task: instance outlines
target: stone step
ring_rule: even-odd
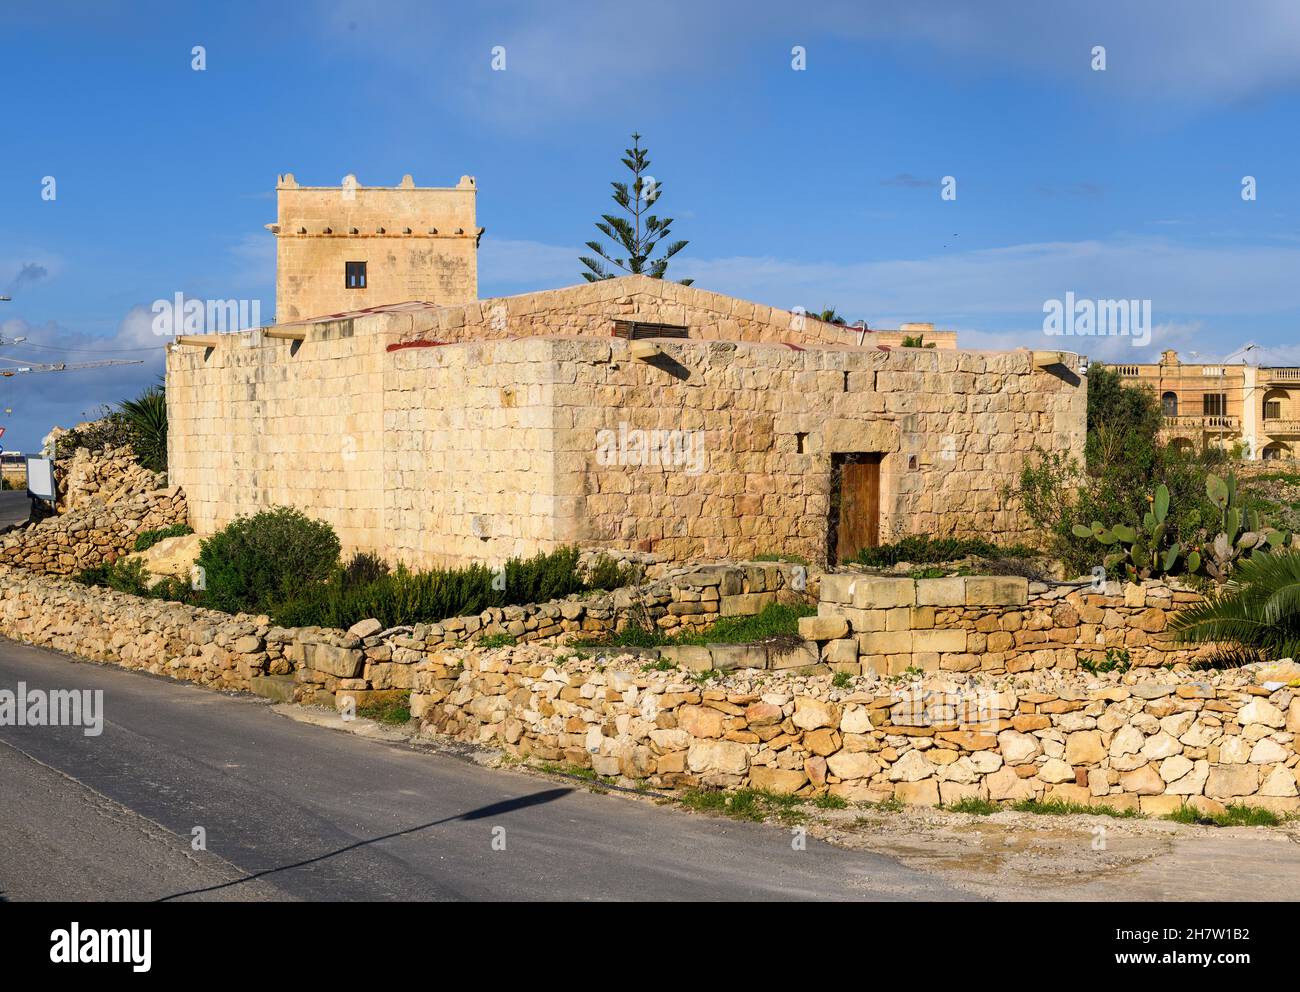
[[[296,683],[292,675],[260,675],[251,677],[249,681],[250,691],[255,694],[279,702],[292,702]]]

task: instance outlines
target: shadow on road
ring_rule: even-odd
[[[376,837],[358,841],[348,845],[305,860],[255,872],[233,880],[215,885],[181,892],[162,897],[155,901],[162,902],[225,889],[269,876],[276,873],[312,865],[363,847],[391,839],[411,834],[451,822],[476,820],[504,815],[522,809],[555,801],[573,792],[573,789],[559,788],[544,791],[492,804],[461,814],[440,819]]]

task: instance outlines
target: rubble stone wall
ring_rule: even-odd
[[[913,679],[862,674],[837,688],[825,668],[711,673],[700,681],[679,670],[661,671],[628,654],[533,644],[492,649],[446,642],[445,632],[419,627],[381,631],[374,621],[348,631],[274,628],[265,617],[234,616],[126,595],[0,565],[0,634],[129,668],[193,681],[213,688],[251,690],[280,700],[359,708],[406,694],[424,732],[502,748],[510,754],[594,770],[613,781],[659,789],[748,786],[809,795],[828,793],[853,801],[957,802],[968,797],[1001,801],[1044,798],[1167,814],[1186,801],[1208,810],[1239,802],[1285,810],[1298,809],[1296,734],[1300,732],[1300,674],[1294,664],[1211,672],[1143,668],[1095,675],[1076,670],[1036,669],[1014,674],[933,672]]]
[[[185,494],[177,487],[165,487],[165,475],[148,471],[137,464],[129,448],[109,448],[95,454],[80,448],[69,462],[60,484],[62,512],[22,526],[0,537],[0,563],[18,565],[42,574],[70,575],[130,552],[139,533],[187,521],[188,512]]]
[[[1107,677],[1075,672],[1032,672],[1019,677],[977,680],[936,674],[911,682],[875,678],[839,690],[825,677],[739,671],[699,684],[672,672],[646,671],[630,664],[604,665],[563,656],[563,649],[519,648],[483,653],[450,648],[414,664],[412,709],[430,731],[493,745],[523,757],[593,769],[600,776],[659,789],[744,786],[807,794],[831,793],[847,800],[937,804],[973,798],[996,801],[1055,800],[1164,815],[1185,802],[1211,809],[1238,802],[1284,810],[1298,809],[1296,733],[1300,731],[1300,694],[1288,684],[1256,681],[1254,671],[1157,673],[1146,670]]]

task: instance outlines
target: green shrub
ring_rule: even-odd
[[[600,638],[575,642],[580,645],[594,647],[646,647],[692,645],[703,645],[712,643],[745,644],[777,639],[798,642],[798,622],[800,618],[817,614],[815,607],[803,605],[769,604],[759,614],[721,618],[702,630],[668,634],[657,628],[652,629],[632,624],[613,634]]]
[[[1201,812],[1191,805],[1185,803],[1178,809],[1164,818],[1180,823],[1222,827],[1239,826],[1279,826],[1284,819],[1268,809],[1241,804],[1228,804],[1223,813]]]
[[[377,556],[366,552],[359,552],[354,554],[344,567],[342,579],[344,585],[353,587],[378,580],[389,574],[390,570],[386,562]]]
[[[152,595],[147,583],[149,577],[141,560],[123,558],[86,569],[74,577],[76,581],[86,585],[101,586],[137,596],[148,596]]]
[[[810,563],[807,558],[799,555],[770,552],[764,552],[754,556],[753,560],[759,562],[772,562],[793,564],[810,567]]]
[[[205,588],[202,598],[206,606],[228,612],[273,612],[277,605],[293,598],[318,594],[321,584],[337,570],[340,551],[339,540],[329,524],[309,518],[294,508],[280,507],[237,518],[201,544],[197,564],[202,570]]]
[[[130,444],[132,440],[130,426],[125,416],[117,411],[111,411],[106,407],[101,407],[102,416],[80,429],[75,428],[60,436],[55,443],[56,457],[60,459],[70,458],[78,448],[86,448],[92,453],[100,451],[107,447],[120,447]]]
[[[1205,485],[1209,470],[1226,462],[1227,454],[1214,448],[1188,453],[1160,443],[1158,434],[1162,421],[1159,399],[1149,387],[1125,384],[1117,374],[1095,364],[1089,371],[1086,453],[1083,466],[1061,452],[1038,452],[1038,459],[1024,466],[1017,484],[1003,495],[1019,503],[1029,522],[1044,533],[1045,550],[1062,561],[1073,574],[1084,574],[1102,563],[1103,551],[1094,539],[1075,536],[1074,525],[1094,521],[1139,530],[1150,508],[1148,497],[1162,484],[1168,492],[1170,508],[1161,539],[1163,546],[1197,547],[1207,528],[1214,526],[1220,515],[1206,494]]]
[[[584,582],[578,570],[579,549],[571,547],[525,559],[511,559],[499,570],[482,565],[414,572],[401,567],[390,572],[377,561],[359,562],[356,556],[346,568],[337,568],[326,580],[276,604],[271,613],[282,626],[316,625],[345,628],[362,619],[377,618],[386,626],[432,622],[479,613],[488,608],[542,602],[578,593],[618,587],[626,583],[629,574],[625,569],[604,567],[602,559]]]
[[[967,557],[998,558],[1022,558],[1038,556],[1039,552],[1034,548],[1022,545],[999,546],[983,539],[949,538],[935,538],[925,534],[908,536],[894,543],[861,549],[851,562],[871,567],[891,566],[903,562],[918,564],[945,562]]]
[[[148,550],[161,541],[172,537],[188,535],[194,533],[190,525],[178,523],[164,528],[155,529],[143,532],[137,536],[133,548],[136,553]]]
[[[410,692],[405,692],[398,697],[387,701],[372,703],[358,708],[355,714],[359,717],[375,720],[382,723],[399,726],[409,723],[411,719],[410,706]]]
[[[640,577],[640,568],[625,566],[612,558],[601,555],[591,566],[585,581],[586,588],[594,590],[607,590],[638,582]]]

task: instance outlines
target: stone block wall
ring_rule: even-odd
[[[609,338],[615,318],[688,327],[692,339],[857,346],[861,337],[864,347],[899,347],[908,331],[860,331],[785,310],[645,276],[628,276],[606,281],[443,307],[426,317],[401,338],[407,341],[430,338],[449,343],[517,337],[578,334]],[[925,330],[926,343],[934,343],[939,350],[956,348],[955,332]]]
[[[451,308],[422,308],[310,324],[301,344],[252,334],[227,335],[213,348],[171,347],[167,360],[171,480],[188,494],[195,529],[205,536],[238,515],[277,504],[293,505],[334,525],[346,551],[367,550],[414,566],[494,561],[574,543],[648,551],[674,561],[780,552],[819,561],[827,551],[833,455],[856,451],[882,454],[882,537],[913,533],[1029,536],[1000,496],[1034,448],[1080,455],[1087,398],[1082,383],[1033,367],[1030,352],[992,353],[858,347],[833,327],[819,343],[793,344],[779,311],[658,281],[635,279],[507,300],[505,328],[490,341],[480,331],[498,319],[488,300]],[[618,316],[669,320],[669,306],[711,314],[693,340],[660,342],[664,354],[647,362],[633,357],[627,343],[595,329]],[[670,432],[691,457],[683,464],[631,464],[624,439],[644,431]],[[538,336],[558,329],[577,337]]]
[[[169,479],[187,493],[194,530],[207,537],[237,516],[277,505],[294,506],[333,525],[346,550],[385,548],[384,410],[385,406],[383,333],[388,317],[366,321],[343,321],[313,327],[311,344],[255,337],[249,334],[227,335],[214,350],[170,348],[167,358]]]
[[[1200,593],[1161,581],[1132,584],[1110,583],[1100,592],[1087,583],[1050,585],[1012,576],[960,576],[916,580],[841,571],[821,577],[818,616],[801,621],[801,634],[819,644],[822,661],[839,671],[897,676],[913,669],[927,671],[1015,673],[1046,669],[1076,669],[1080,661],[1105,663],[1108,650],[1125,653],[1133,667],[1154,667],[1194,661],[1212,654],[1212,647],[1176,645],[1168,634],[1169,616],[1175,609],[1202,600]]]
[[[650,551],[669,561],[784,553],[818,561],[826,557],[832,501],[832,459],[837,453],[866,451],[882,453],[881,528],[885,539],[912,532],[1028,538],[1023,523],[1002,499],[1002,486],[1013,483],[1033,447],[1077,454],[1087,398],[1080,387],[1033,368],[1030,353],[984,354],[919,350],[796,349],[758,344],[661,341],[662,361],[634,360],[624,342],[584,338],[536,338],[399,351],[393,385],[392,434],[386,442],[406,464],[394,498],[411,502],[394,514],[388,540],[407,561],[491,559],[569,543]],[[637,445],[655,438],[672,441],[681,457],[646,461]]]
[[[472,177],[464,176],[455,188],[416,187],[409,176],[397,187],[361,186],[353,180],[342,187],[301,187],[290,173],[277,182],[276,265],[277,320],[282,323],[382,305],[418,300],[436,303],[459,303],[477,298],[477,252],[479,233],[476,221],[476,186]],[[367,286],[350,288],[345,283],[345,262],[367,262]]]

